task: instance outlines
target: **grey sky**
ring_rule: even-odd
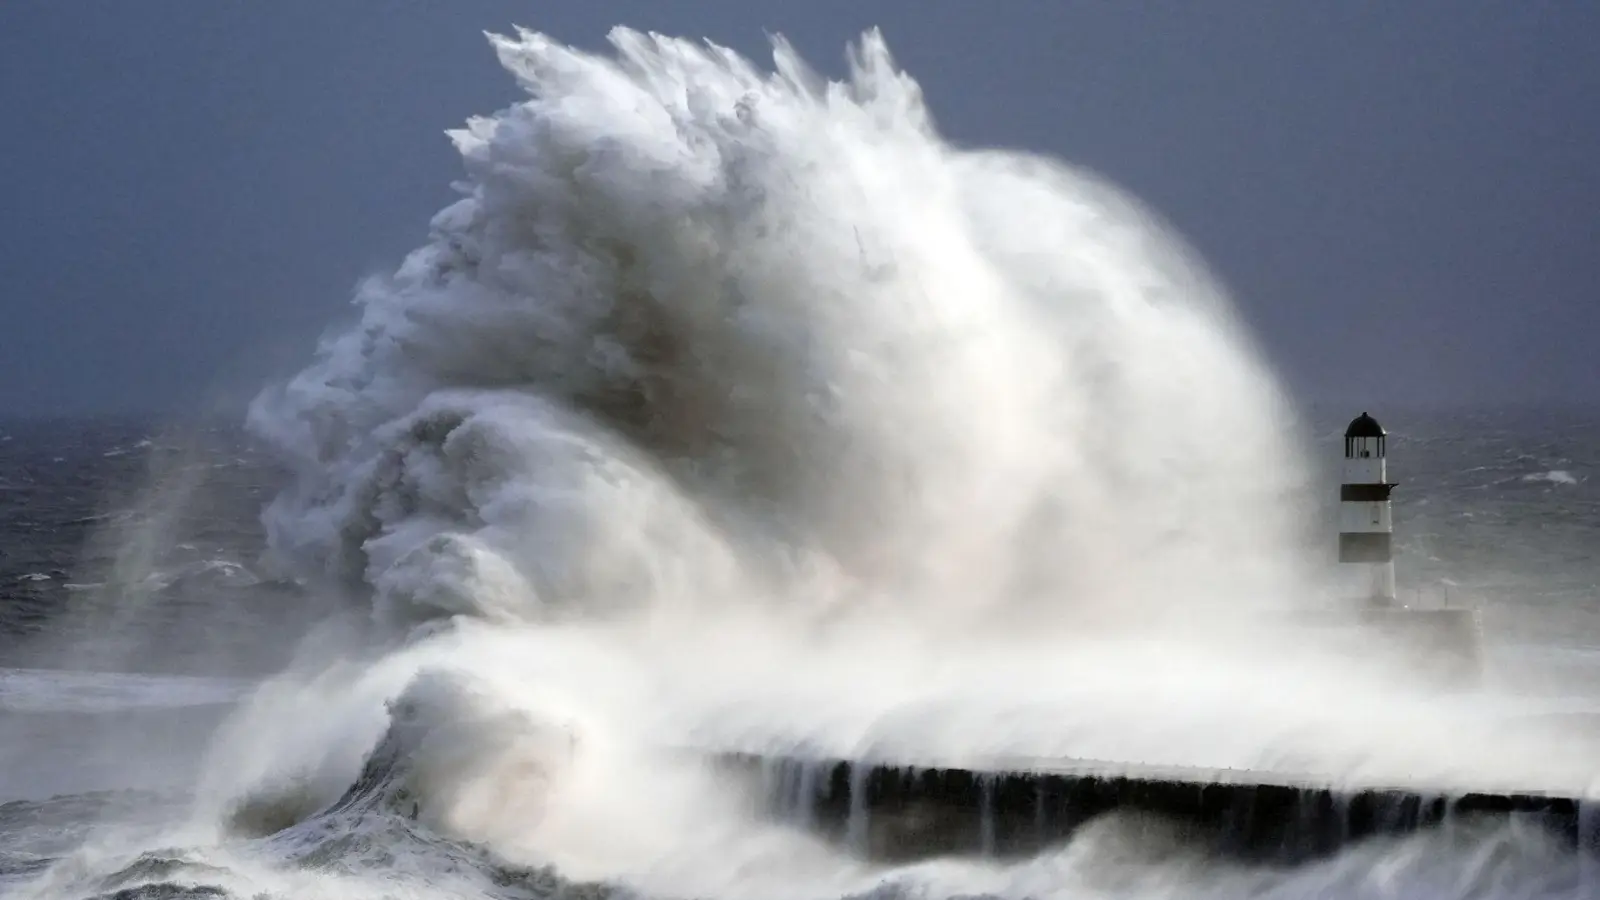
[[[317,330],[346,311],[352,283],[417,245],[459,170],[442,130],[516,100],[516,86],[496,65],[480,32],[524,24],[578,45],[597,46],[614,23],[705,38],[764,57],[766,31],[784,32],[819,69],[839,72],[844,42],[874,24],[924,88],[942,130],[957,142],[1041,150],[1099,170],[1155,206],[1197,247],[1232,292],[1280,371],[1303,400],[1592,404],[1600,400],[1600,226],[1600,52],[1600,3],[1108,3],[1091,2],[768,2],[633,0],[629,2],[245,3],[7,0],[0,11],[0,412],[175,410],[251,395],[264,374],[304,360]]]

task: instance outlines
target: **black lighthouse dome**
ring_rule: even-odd
[[[1363,412],[1360,416],[1351,421],[1345,433],[1345,438],[1379,438],[1384,437],[1386,433],[1379,423],[1367,413]]]

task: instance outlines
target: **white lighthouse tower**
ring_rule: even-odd
[[[1339,562],[1360,575],[1353,580],[1365,594],[1361,597],[1369,606],[1388,607],[1395,605],[1395,577],[1392,547],[1393,530],[1390,494],[1395,485],[1388,481],[1386,467],[1386,433],[1375,419],[1364,412],[1348,425],[1344,439],[1344,468],[1340,494]]]

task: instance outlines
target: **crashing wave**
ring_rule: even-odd
[[[368,754],[356,779],[333,804],[324,806],[304,779],[268,786],[238,800],[229,814],[229,830],[242,835],[269,835],[324,817],[384,810],[412,819],[442,834],[468,839],[502,827],[531,828],[537,824],[553,778],[572,761],[579,738],[571,725],[540,719],[525,709],[509,709],[493,702],[480,686],[457,674],[425,671],[388,705],[390,723],[381,740]]]
[[[873,32],[852,51],[849,78],[826,83],[780,41],[767,74],[720,48],[616,29],[613,58],[576,52],[530,31],[493,39],[496,51],[530,97],[451,134],[467,168],[461,199],[434,218],[430,242],[359,292],[360,322],[323,343],[312,366],[256,402],[249,423],[297,473],[265,517],[278,564],[373,600],[380,620],[401,628],[456,614],[519,622],[642,610],[745,607],[765,601],[828,610],[873,606],[993,623],[1006,611],[1141,619],[1170,606],[1283,604],[1300,563],[1295,487],[1302,475],[1287,407],[1201,268],[1136,205],[1093,177],[1029,155],[957,149],[940,140],[918,91]]]

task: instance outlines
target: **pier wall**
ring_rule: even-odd
[[[1476,816],[1517,815],[1571,843],[1600,847],[1600,817],[1574,799],[1533,794],[1467,793],[1455,796],[1431,796],[1404,790],[1340,790],[1281,782],[1240,772],[1229,782],[1206,781],[1202,775],[1150,777],[950,768],[926,769],[840,760],[807,760],[751,754],[723,754],[718,761],[753,778],[763,801],[781,818],[814,831],[867,859],[902,860],[944,855],[1016,856],[1030,854],[1063,840],[1092,819],[1117,810],[1156,814],[1207,851],[1250,860],[1292,863],[1328,854],[1351,842],[1379,834],[1400,834]]]

